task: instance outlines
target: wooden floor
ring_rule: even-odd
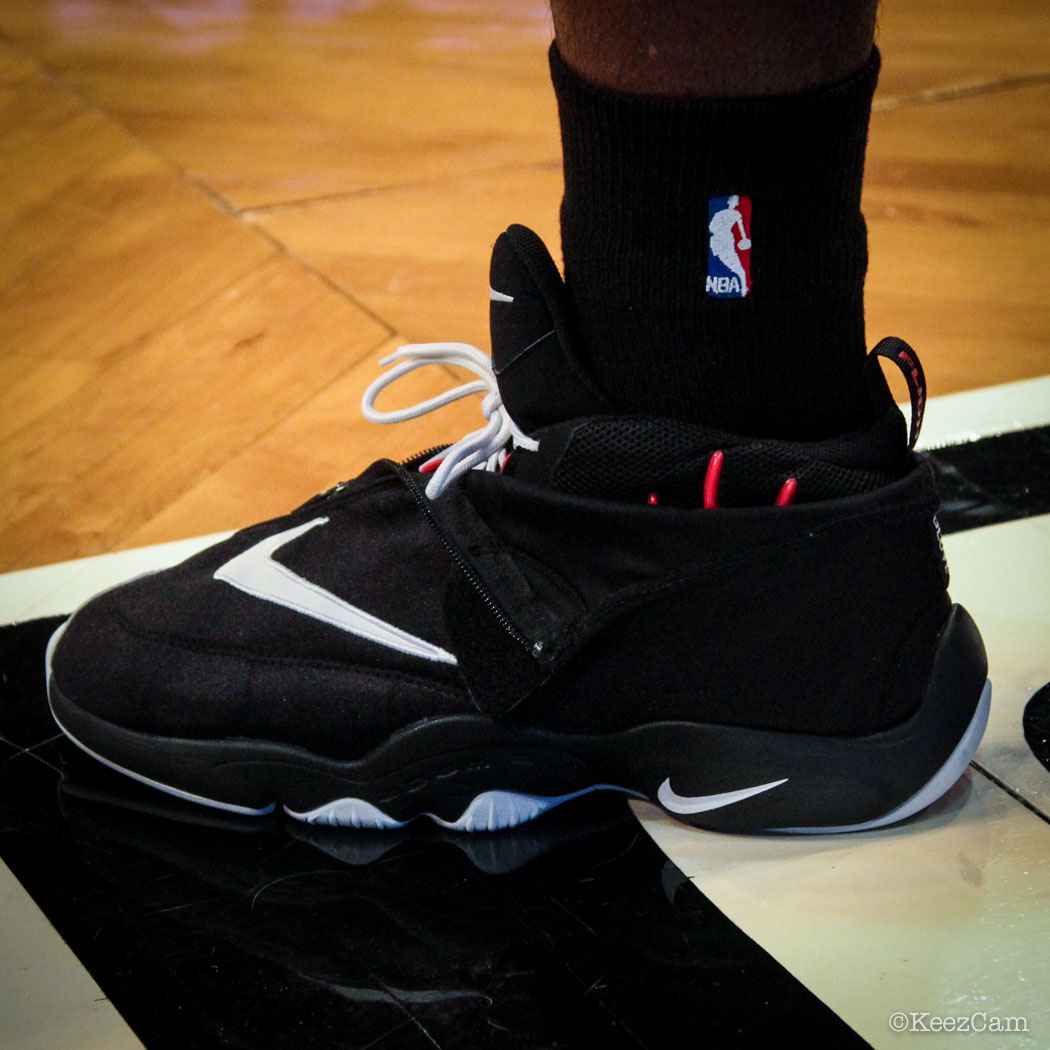
[[[391,430],[361,421],[358,401],[381,356],[403,340],[458,339],[487,346],[487,257],[492,240],[511,221],[525,222],[556,246],[561,156],[547,68],[548,6],[538,0],[325,3],[321,0],[196,3],[167,0],[2,0],[0,18],[0,571],[235,527],[280,512],[383,454],[404,454],[476,426],[477,406],[464,404]],[[872,126],[866,198],[872,258],[867,294],[870,335],[902,334],[920,348],[935,395],[1050,372],[1050,13],[1045,0],[886,3],[880,33],[885,65]],[[417,373],[405,384],[421,396],[444,385],[441,377]]]

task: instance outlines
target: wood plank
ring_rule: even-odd
[[[183,492],[261,436],[320,387],[333,380],[387,336],[386,330],[293,262],[277,254],[220,295],[119,360],[70,398],[36,420],[2,450],[0,473],[5,480],[0,547],[2,563],[10,568],[110,549]]]
[[[10,89],[27,85],[32,83],[38,79],[40,71],[38,65],[5,41],[0,41],[0,86],[5,92],[0,98],[5,107],[13,96],[5,93]]]
[[[274,248],[233,217],[217,209],[199,190],[176,175],[166,164],[141,148],[134,148],[99,167],[58,196],[26,212],[3,232],[11,253],[5,267],[7,280],[0,284],[0,344],[25,355],[93,360],[121,352],[160,332],[269,256]]]
[[[129,546],[138,546],[250,524],[284,513],[337,482],[354,476],[378,458],[405,459],[426,448],[446,444],[484,424],[476,396],[424,417],[392,426],[373,424],[362,417],[359,404],[365,388],[383,371],[377,361],[405,341],[397,337],[384,343],[238,454],[166,506],[122,541]],[[462,372],[457,380],[449,369],[434,367],[409,373],[381,395],[378,407],[385,409],[410,406],[476,377]]]
[[[123,18],[111,3],[84,2],[76,31],[25,0],[12,0],[0,14],[0,24],[126,126],[240,208],[443,177],[450,171],[488,170],[558,156],[558,134],[545,57],[551,34],[547,4],[536,0],[509,5],[494,2],[416,6],[354,5],[313,19],[283,5],[235,9],[150,4],[150,18],[133,11]]]
[[[458,340],[488,348],[488,269],[492,243],[512,221],[532,226],[557,253],[559,241],[557,210],[560,202],[562,180],[560,164],[455,178],[424,185],[395,188],[364,195],[248,214],[249,218],[391,324],[411,341]]]
[[[865,205],[870,235],[871,263],[867,287],[868,323],[872,338],[894,332],[912,341],[922,354],[936,394],[1050,373],[1050,236],[1050,88],[1049,84],[878,113],[873,120]]]
[[[1044,0],[963,0],[947,5],[934,0],[914,0],[908,3],[885,4],[880,12],[878,39],[884,62],[877,105],[924,93],[1025,78],[1050,73],[1047,10]]]
[[[127,136],[101,113],[88,109],[66,89],[46,81],[28,61],[0,41],[0,237],[8,223],[26,209],[48,199],[95,166],[126,151],[131,144]],[[10,265],[5,249],[5,268]]]
[[[7,439],[68,399],[100,371],[97,363],[56,359],[43,361],[16,353],[4,353],[0,358],[0,441]]]

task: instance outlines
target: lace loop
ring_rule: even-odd
[[[489,356],[476,347],[465,343],[446,342],[406,345],[379,361],[381,366],[396,365],[369,385],[362,398],[362,412],[368,420],[379,423],[395,423],[418,417],[474,394],[485,393],[480,408],[487,421],[483,427],[463,437],[430,459],[419,468],[423,472],[434,469],[425,490],[429,499],[437,498],[452,481],[471,469],[501,470],[510,452],[508,446],[535,450],[539,443],[527,435],[514,423],[504,406]],[[474,372],[480,377],[412,406],[390,411],[381,411],[375,407],[376,398],[382,390],[413,370],[432,364],[462,367]]]

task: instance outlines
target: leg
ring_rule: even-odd
[[[551,6],[559,49],[566,62],[589,82],[627,93],[653,96],[711,98],[793,94],[844,80],[863,66],[870,55],[874,35],[877,0],[760,0],[756,3],[731,5],[719,0],[662,0],[658,5],[631,0],[552,0]]]

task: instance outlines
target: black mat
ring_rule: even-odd
[[[411,1050],[418,1048],[627,1048],[780,1046],[791,1032],[809,1045],[848,1049],[868,1045],[714,907],[653,844],[619,795],[595,796],[562,807],[536,822],[499,835],[455,835],[419,825],[395,832],[314,829],[278,818],[255,821],[189,806],[111,773],[58,737],[45,705],[42,670],[45,641],[58,619],[0,629],[0,853],[149,1050],[282,1047]]]
[[[1050,512],[1050,427],[1044,426],[990,437],[933,451],[928,454],[936,472],[942,505],[938,516],[944,534]]]
[[[1028,702],[1023,713],[1023,730],[1026,740],[1037,759],[1050,771],[1050,682],[1035,693]]]

